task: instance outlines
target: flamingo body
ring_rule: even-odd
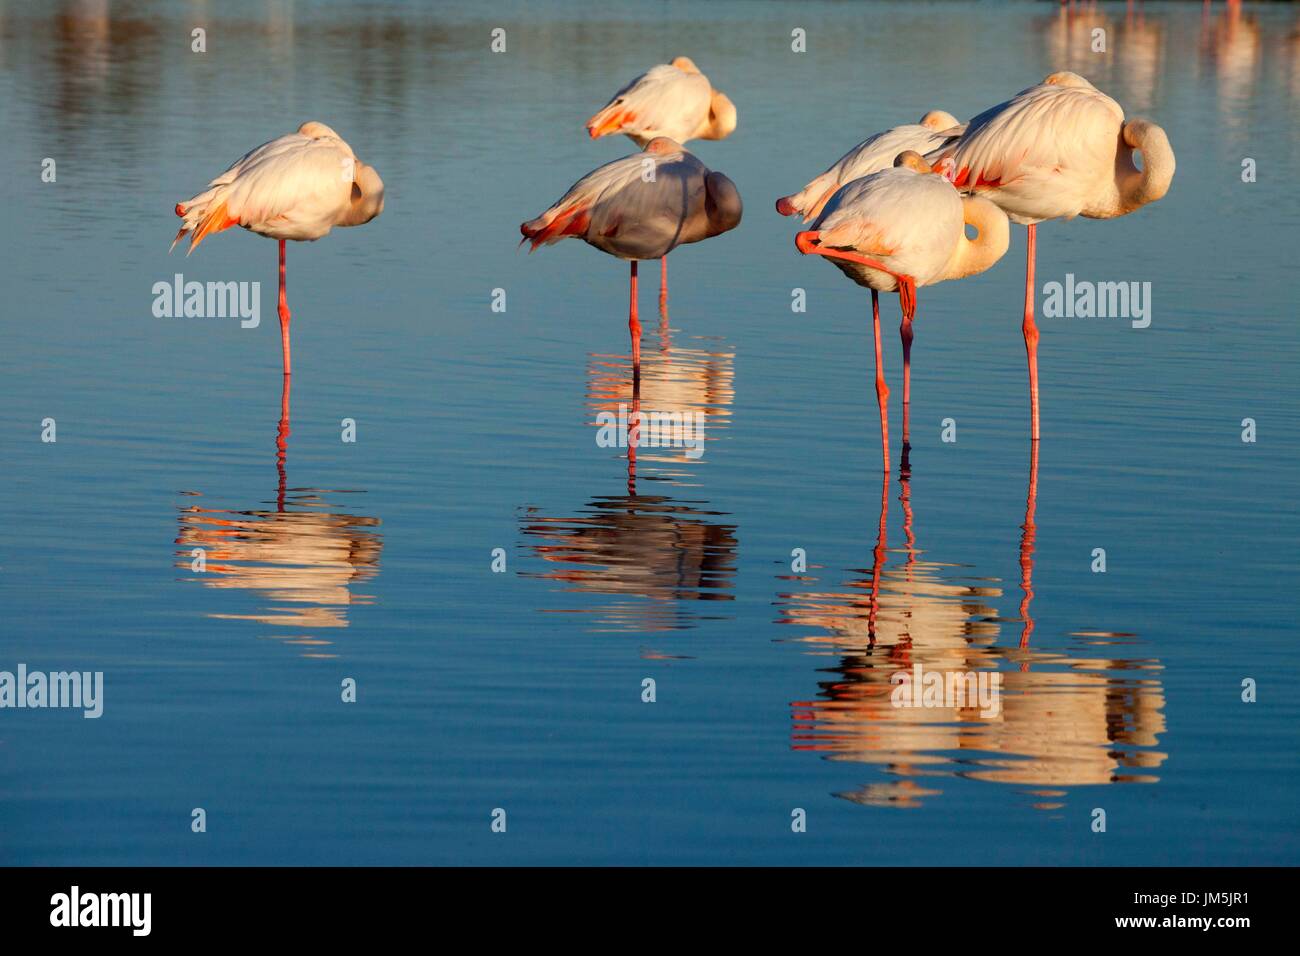
[[[1013,221],[1027,225],[1058,218],[1113,218],[1164,196],[1173,174],[1173,155],[1163,131],[1140,119],[1126,124],[1123,107],[1084,78],[1069,72],[1060,72],[973,118],[960,139],[929,154],[932,161],[953,160],[953,183],[961,190],[986,196],[1002,207]],[[1133,154],[1143,147],[1160,153],[1143,189],[1136,189],[1144,176],[1133,161]]]
[[[823,173],[798,192],[777,200],[776,209],[783,215],[801,215],[805,222],[815,218],[839,188],[859,178],[892,167],[896,158],[907,149],[924,154],[940,148],[954,141],[965,128],[952,115],[940,110],[927,112],[917,124],[906,124],[872,135],[849,151]]]
[[[736,110],[729,98],[712,88],[709,81],[688,57],[678,57],[669,64],[657,65],[636,78],[612,97],[607,105],[590,118],[586,127],[592,139],[622,133],[642,147],[661,135],[681,144],[693,139],[723,139],[736,128]]]
[[[821,247],[854,250],[888,267],[888,272],[857,261],[833,258],[831,262],[860,285],[881,292],[897,291],[899,275],[910,276],[918,287],[941,279],[962,235],[963,211],[962,199],[952,185],[939,176],[925,175],[906,167],[892,167],[852,181],[833,195],[811,228],[819,233]]]

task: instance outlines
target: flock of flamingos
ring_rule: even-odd
[[[1028,361],[1032,441],[1040,439],[1034,273],[1037,223],[1054,219],[1120,217],[1166,195],[1176,162],[1165,132],[1151,121],[1126,118],[1119,104],[1076,73],[1057,72],[963,124],[942,110],[868,137],[798,192],[775,201],[777,212],[812,224],[794,238],[798,252],[826,257],[856,283],[871,290],[877,392],[884,472],[890,470],[887,413],[878,299],[880,292],[898,292],[902,313],[904,450],[907,446],[912,328],[918,287],[981,273],[994,265],[1009,249],[1009,220],[1028,226],[1023,332]],[[735,228],[742,218],[742,201],[733,181],[703,164],[682,145],[693,139],[724,139],[737,127],[737,109],[687,57],[651,68],[615,94],[586,124],[591,138],[625,134],[643,150],[590,171],[543,213],[520,226],[532,248],[573,237],[630,264],[630,328],[634,378],[639,378],[641,329],[637,312],[637,267],[640,260],[661,259],[661,304],[666,296],[666,256],[678,246],[714,237]],[[211,182],[206,190],[174,207],[193,250],[207,235],[236,225],[279,242],[279,303],[284,375],[291,375],[290,314],[286,301],[285,242],[321,239],[334,227],[366,224],[384,210],[384,182],[328,125],[310,121],[294,132],[253,149]]]

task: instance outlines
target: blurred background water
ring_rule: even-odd
[[[104,717],[54,710],[0,711],[0,863],[1296,863],[1297,728],[1296,273],[1300,12],[1290,5],[1177,4],[521,3],[0,1],[0,251],[5,291],[0,376],[0,669],[104,671]],[[922,291],[916,328],[910,468],[881,485],[866,295],[825,264],[799,257],[772,200],[800,187],[867,134],[942,107],[964,119],[1060,69],[1072,69],[1167,130],[1179,161],[1167,198],[1119,221],[1050,223],[1040,230],[1038,279],[1151,282],[1152,326],[1138,331],[1121,319],[1041,319],[1044,441],[1032,469],[1020,313],[1025,231],[992,272]],[[738,105],[739,129],[695,152],[737,183],[748,209],[737,231],[672,254],[667,318],[655,315],[656,268],[642,269],[643,408],[701,413],[705,452],[600,447],[598,417],[631,401],[625,266],[575,241],[524,255],[517,230],[589,169],[633,150],[628,140],[588,141],[582,124],[627,79],[686,54]],[[288,251],[295,366],[292,395],[282,395],[274,303],[275,244],[236,230],[169,257],[174,207],[246,150],[314,118],[332,125],[386,180],[383,217]],[[917,662],[937,671],[997,670],[1007,695],[1000,718],[889,707],[890,675]],[[262,282],[262,321],[154,318],[152,284],[185,279]],[[898,436],[897,305],[882,302]],[[1259,680],[1259,703],[1241,703],[1242,679]],[[41,419],[57,420],[57,444],[40,442]],[[192,808],[207,810],[207,833],[190,832]],[[40,181],[42,158],[57,160],[57,183]],[[792,29],[807,30],[807,53],[790,52]],[[488,827],[496,807],[509,813],[505,836]],[[1241,442],[1242,418],[1258,422],[1258,442]],[[190,52],[196,26],[207,29],[207,53]],[[1094,807],[1107,811],[1107,833],[1090,831]],[[807,312],[791,312],[792,289],[807,290]],[[791,832],[793,809],[807,810],[807,833]],[[1242,183],[1243,158],[1257,161],[1258,182]]]

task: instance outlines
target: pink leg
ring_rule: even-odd
[[[876,378],[876,389],[880,414],[882,445],[883,469],[886,474],[890,471],[888,436],[887,401],[889,390],[884,378],[878,299],[878,292],[872,289],[873,331],[874,339]]]
[[[667,289],[667,273],[666,256],[661,257],[661,282],[659,296],[659,307],[661,314],[666,314],[668,292]]]
[[[1025,308],[1022,328],[1027,353],[1031,406],[1031,440],[1038,441],[1040,436],[1039,388],[1038,379],[1037,353],[1039,331],[1034,322],[1036,235],[1036,224],[1029,224],[1028,229],[1025,298]]]
[[[638,264],[637,260],[632,260],[630,266],[630,299],[629,328],[631,337],[632,357],[634,374],[639,374],[641,328],[638,317],[637,304],[637,286]]]
[[[289,329],[291,316],[286,299],[285,240],[279,240],[279,289],[278,312],[281,326],[282,340],[283,371],[285,375],[291,375],[291,358]]]
[[[902,309],[902,321],[900,327],[904,368],[903,377],[903,442],[905,451],[910,443],[910,352],[913,339],[912,324],[915,310],[916,292],[914,283],[905,277],[899,281],[900,304]]]

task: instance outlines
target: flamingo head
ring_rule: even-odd
[[[354,164],[354,176],[351,188],[351,197],[350,204],[339,224],[343,226],[354,226],[368,223],[382,213],[384,206],[384,183],[374,168],[357,160]]]
[[[705,180],[705,210],[708,223],[707,234],[712,237],[733,229],[740,223],[743,212],[743,205],[737,187],[728,177],[718,172],[709,172]]]
[[[918,124],[936,132],[941,132],[960,125],[960,121],[950,114],[941,110],[928,111],[920,120]]]
[[[898,154],[894,161],[894,166],[907,168],[921,174],[927,174],[932,172],[932,168],[919,153],[913,150],[907,150]]]
[[[711,95],[709,113],[709,123],[708,128],[701,138],[716,140],[725,138],[735,130],[737,125],[737,111],[733,102],[724,94],[717,90],[713,90]]]

